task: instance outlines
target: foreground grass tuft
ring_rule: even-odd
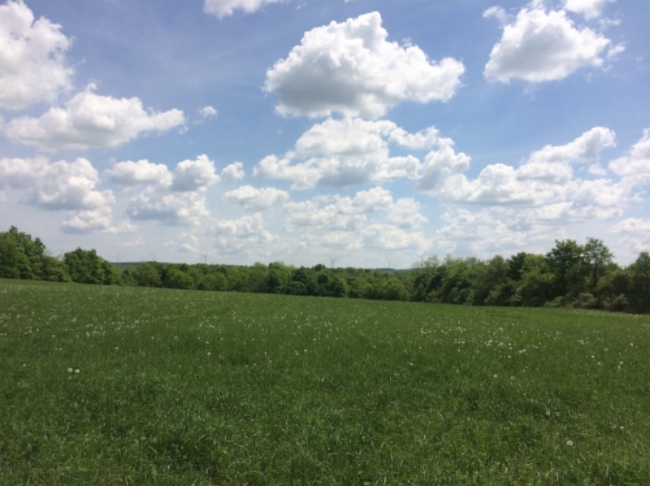
[[[335,299],[51,284],[0,280],[0,484],[94,485],[143,484],[469,484],[650,485],[650,317],[585,311],[481,308]]]

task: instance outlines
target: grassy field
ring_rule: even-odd
[[[554,309],[479,308],[390,302],[54,284],[0,280],[0,485],[286,484],[563,485],[650,485],[650,317]]]

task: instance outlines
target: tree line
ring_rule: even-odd
[[[61,259],[50,256],[40,238],[35,239],[12,226],[7,232],[0,232],[0,277],[92,284],[155,287],[212,291],[228,291],[424,302],[483,306],[570,307],[641,313],[650,313],[650,254],[642,251],[635,262],[624,268],[614,262],[612,253],[601,240],[589,237],[583,246],[572,240],[556,240],[554,248],[544,255],[520,252],[507,258],[498,255],[488,260],[473,258],[431,257],[416,263],[409,270],[391,271],[354,268],[328,268],[321,264],[311,267],[296,267],[279,262],[246,266],[211,264],[171,264],[150,261],[119,268],[100,257],[95,250],[78,249],[64,254]]]

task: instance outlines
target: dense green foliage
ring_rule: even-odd
[[[122,270],[99,257],[94,250],[77,250],[65,254],[62,262],[45,255],[45,247],[39,238],[35,240],[13,227],[7,233],[0,233],[0,277],[65,281],[85,283],[218,291],[229,291],[331,297],[340,297],[476,305],[537,307],[542,306],[587,308],[644,313],[650,312],[650,255],[643,251],[632,265],[622,268],[612,261],[612,254],[600,239],[589,238],[584,246],[573,240],[556,241],[556,246],[544,256],[520,252],[506,259],[498,255],[487,261],[471,258],[447,258],[441,261],[434,257],[418,263],[409,271],[387,271],[352,268],[328,268],[323,265],[296,268],[280,262],[247,266],[169,264],[156,262],[144,262]]]
[[[61,486],[90,485],[394,484],[461,485],[650,485],[650,317],[585,310],[470,307],[359,300],[109,286],[68,285],[0,279],[0,484]]]

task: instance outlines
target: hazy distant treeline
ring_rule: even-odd
[[[125,269],[120,269],[98,256],[95,250],[78,249],[64,254],[62,260],[49,256],[42,241],[11,227],[8,232],[0,232],[0,277],[94,284],[158,287],[212,291],[231,291],[427,302],[474,305],[513,306],[564,306],[644,313],[650,312],[650,255],[643,251],[634,263],[624,268],[613,262],[611,253],[601,240],[589,238],[583,246],[572,240],[556,241],[556,246],[544,255],[521,252],[508,258],[496,256],[487,261],[474,258],[446,258],[441,261],[435,256],[414,264],[410,270],[391,272],[353,268],[328,268],[320,264],[310,268],[292,266],[279,262],[241,266],[144,262]]]

